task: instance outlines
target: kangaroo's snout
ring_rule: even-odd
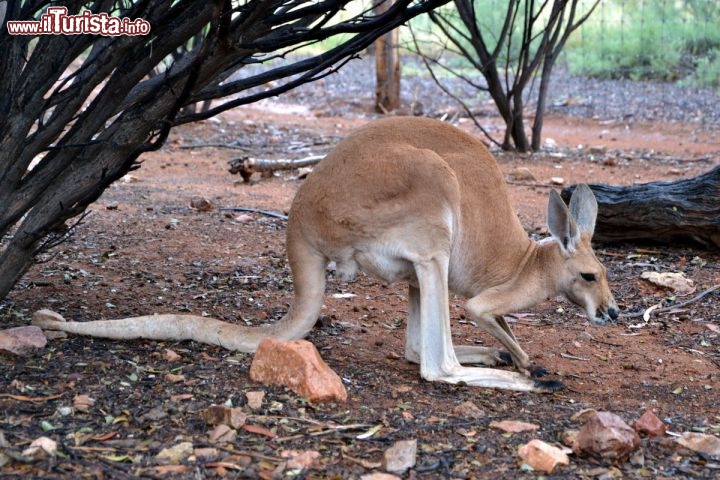
[[[602,326],[614,322],[618,319],[619,315],[619,311],[616,306],[612,306],[605,309],[601,308],[596,309],[594,316],[589,316],[592,323]]]

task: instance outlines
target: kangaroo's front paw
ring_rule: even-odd
[[[540,365],[532,365],[528,368],[531,378],[539,378],[545,376],[549,374],[549,372],[547,369]]]

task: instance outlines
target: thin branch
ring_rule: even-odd
[[[720,289],[720,283],[709,288],[692,298],[686,301],[666,307],[660,308],[652,308],[651,313],[662,313],[672,311],[683,307],[691,304],[703,298],[716,290]],[[619,316],[626,318],[632,318],[643,317],[648,309],[641,312],[629,313],[623,313]]]
[[[288,216],[276,212],[251,208],[239,207],[222,207],[218,210],[223,211],[246,212],[252,213],[256,213],[276,218],[287,221],[288,220]]]

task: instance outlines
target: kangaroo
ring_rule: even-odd
[[[288,255],[294,278],[296,301],[290,327],[298,334],[308,332],[320,312],[324,290],[324,269],[328,260],[335,261],[340,278],[352,278],[359,269],[389,282],[406,281],[409,285],[409,317],[407,323],[405,359],[420,364],[420,375],[427,380],[520,390],[554,390],[559,384],[530,378],[543,370],[532,371],[528,355],[521,348],[502,315],[529,307],[559,292],[585,309],[590,320],[600,325],[617,318],[618,309],[607,283],[606,271],[595,256],[590,243],[598,207],[592,192],[585,184],[576,189],[568,209],[555,190],[551,192],[548,208],[548,225],[552,238],[538,243],[529,239],[510,203],[502,173],[492,155],[478,139],[454,127],[431,119],[396,117],[373,122],[347,137],[319,164],[298,191],[290,212],[287,237]],[[508,350],[513,363],[521,373],[460,365],[477,363],[492,366],[504,361],[498,349],[475,346],[453,346],[450,331],[449,290],[467,298],[466,309],[470,316]]]
[[[335,261],[339,278],[351,279],[360,269],[387,282],[408,282],[409,311],[404,355],[408,361],[419,364],[422,379],[522,391],[550,392],[562,387],[561,382],[537,379],[546,371],[532,364],[502,315],[524,309],[560,293],[583,308],[592,323],[603,325],[618,318],[618,308],[609,287],[605,270],[590,247],[597,213],[597,200],[586,185],[578,185],[567,208],[556,191],[550,191],[547,215],[550,238],[537,242],[529,238],[510,203],[502,172],[488,149],[477,138],[444,122],[418,117],[394,117],[371,122],[345,138],[322,160],[299,188],[290,211],[287,232],[287,252],[294,283],[295,301],[285,317],[273,325],[245,327],[200,317],[168,315],[128,318],[122,326],[116,321],[63,323],[41,318],[35,321],[43,327],[116,338],[194,339],[252,353],[264,338],[296,339],[304,337],[315,324],[323,304],[327,262]],[[467,298],[467,313],[506,348],[507,352],[492,347],[452,345],[448,292],[452,291]],[[102,333],[74,326],[105,324]],[[518,371],[486,368],[512,362]],[[140,328],[150,321],[158,327],[151,332]]]

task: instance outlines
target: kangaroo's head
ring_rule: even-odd
[[[591,239],[594,231],[598,206],[593,193],[587,185],[579,184],[573,193],[568,208],[555,190],[551,191],[548,208],[548,227],[551,234],[558,243],[563,260],[558,272],[555,272],[557,285],[561,293],[572,302],[584,308],[589,319],[596,324],[603,325],[618,318],[618,308],[608,285],[606,269],[596,258],[591,245]]]

